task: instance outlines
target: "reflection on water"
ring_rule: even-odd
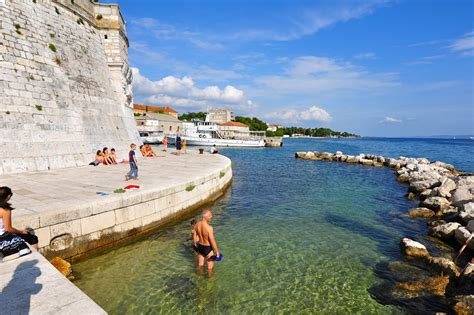
[[[395,300],[385,293],[396,276],[386,271],[389,264],[403,259],[399,253],[398,240],[405,236],[418,238],[432,245],[425,239],[426,227],[422,221],[408,218],[404,215],[415,204],[404,197],[407,188],[397,183],[391,171],[387,169],[318,161],[303,161],[294,159],[293,152],[301,150],[360,152],[382,154],[379,150],[397,152],[397,147],[404,151],[394,155],[416,155],[405,152],[411,146],[414,153],[420,145],[417,139],[410,143],[372,142],[352,140],[288,140],[283,148],[265,149],[225,149],[221,152],[232,159],[235,178],[231,188],[224,197],[209,206],[213,210],[215,231],[224,259],[218,263],[213,278],[195,272],[195,255],[186,241],[190,232],[189,219],[176,223],[136,242],[83,261],[74,266],[80,280],[75,283],[111,314],[172,312],[266,313],[284,312],[291,313],[401,313],[407,310],[438,310],[443,307],[439,298],[435,304],[429,297],[416,304],[402,298]],[[451,146],[450,160],[440,158],[448,144],[431,145],[431,158],[469,167],[460,156],[473,147]]]

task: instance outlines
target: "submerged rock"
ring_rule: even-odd
[[[58,271],[62,273],[65,277],[70,278],[72,277],[72,267],[70,263],[59,257],[54,257],[50,262]]]
[[[454,310],[457,315],[470,315],[474,314],[474,295],[465,295],[463,296],[456,296],[455,299],[456,305],[455,303]]]
[[[449,277],[447,276],[440,275],[438,276],[431,277],[426,280],[401,283],[396,286],[398,288],[410,291],[424,291],[431,294],[438,296],[444,296],[445,294],[446,288],[449,283]]]
[[[454,236],[455,231],[461,226],[459,223],[455,222],[450,222],[448,223],[442,224],[435,226],[431,227],[429,231],[431,235],[442,239],[448,239]]]
[[[409,182],[410,177],[409,176],[407,173],[402,173],[404,174],[400,174],[397,178],[397,181],[402,183],[406,183]]]
[[[429,257],[429,253],[427,249],[424,245],[420,243],[407,238],[403,238],[400,243],[401,248],[405,255],[415,257]]]
[[[426,218],[430,218],[436,215],[434,211],[427,208],[421,207],[417,207],[419,208],[414,208],[409,211],[408,215],[412,217]]]

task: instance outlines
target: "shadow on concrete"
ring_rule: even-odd
[[[35,260],[26,261],[19,264],[16,269],[11,280],[4,288],[0,294],[0,313],[5,314],[26,314],[30,313],[30,304],[31,296],[40,292],[42,288],[42,284],[36,283],[36,279],[41,275],[41,270],[35,265],[39,262],[35,258]]]

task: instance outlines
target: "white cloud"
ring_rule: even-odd
[[[387,117],[389,116],[385,117],[382,121],[381,119],[380,123],[400,123],[403,121],[400,119],[395,118],[391,117]]]
[[[433,62],[442,58],[446,56],[443,54],[439,54],[441,55],[435,55],[423,57],[414,61],[407,63],[409,65],[413,65],[428,64],[432,64]]]
[[[373,91],[399,86],[398,74],[394,73],[373,73],[361,68],[348,63],[329,58],[313,56],[302,56],[289,61],[287,68],[282,74],[276,75],[270,75],[257,77],[255,81],[258,86],[257,88],[273,94],[292,94],[318,96],[322,93],[326,92],[363,91]]]
[[[320,5],[317,9],[305,8],[304,13],[298,16],[294,16],[289,25],[284,27],[285,31],[278,31],[262,29],[250,29],[241,31],[229,36],[228,39],[247,40],[262,40],[285,41],[289,41],[298,39],[302,37],[314,34],[322,29],[327,28],[335,24],[361,18],[370,14],[379,7],[390,2],[386,0],[373,0],[363,2],[353,1],[349,1],[345,3],[338,3],[330,2],[331,6]]]
[[[372,52],[368,52],[366,53],[361,53],[354,56],[355,59],[364,60],[371,60],[376,59],[376,54]]]
[[[474,56],[474,31],[473,31],[466,34],[465,34],[460,38],[454,41],[449,47],[452,51],[459,53],[460,53],[465,56]]]
[[[307,110],[299,111],[295,109],[287,109],[270,113],[264,116],[266,118],[285,123],[286,122],[296,122],[294,123],[305,121],[312,121],[327,122],[333,119],[328,112],[321,108],[314,106],[310,106]]]
[[[211,106],[228,106],[232,108],[248,108],[253,106],[252,102],[248,100],[243,91],[229,85],[222,89],[217,86],[209,86],[202,88],[196,87],[195,83],[191,77],[187,76],[180,78],[169,76],[163,78],[157,81],[153,81],[142,75],[138,68],[132,68],[134,94],[136,98],[143,99],[152,104],[161,104],[181,107],[205,109]]]

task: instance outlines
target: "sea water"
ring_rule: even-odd
[[[217,263],[212,278],[195,271],[195,256],[187,240],[190,235],[190,219],[198,216],[200,209],[187,218],[122,247],[116,248],[79,262],[73,266],[78,279],[75,283],[110,314],[161,313],[218,313],[233,314],[290,313],[347,314],[351,313],[376,314],[446,311],[446,303],[443,299],[429,296],[421,299],[394,298],[389,291],[395,280],[387,269],[391,263],[404,260],[399,249],[399,238],[409,237],[426,242],[431,252],[440,250],[428,239],[426,223],[422,220],[408,218],[405,213],[417,204],[405,197],[407,187],[396,182],[395,177],[390,169],[323,161],[310,161],[294,159],[294,151],[342,151],[349,154],[368,153],[394,157],[402,156],[421,157],[452,163],[458,169],[474,171],[474,140],[395,139],[286,139],[283,148],[239,149],[221,149],[221,153],[232,159],[234,179],[231,187],[223,197],[208,206],[214,213],[213,223],[218,244],[224,255],[223,261]]]

